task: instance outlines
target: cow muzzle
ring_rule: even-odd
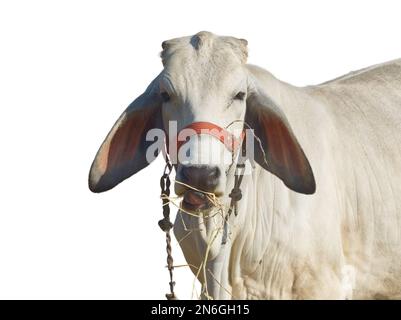
[[[208,163],[192,163],[189,161],[182,163],[178,160],[176,178],[175,191],[178,196],[183,196],[183,200],[182,205],[184,209],[194,211],[210,209],[213,205],[211,198],[219,197],[223,195],[224,188],[223,184],[225,176],[221,174],[225,171],[224,164]],[[241,144],[243,137],[242,133],[239,139],[226,130],[214,124],[206,122],[195,122],[181,130],[177,138],[177,151],[179,152],[182,146],[188,142],[190,136],[206,135],[204,139],[211,139],[216,148],[221,148],[221,143],[230,154],[234,155]],[[203,152],[213,153],[213,150],[199,147],[202,144],[194,144],[194,153]],[[181,134],[185,130],[187,135],[183,136]],[[187,147],[191,147],[190,143]]]
[[[214,166],[196,165],[178,165],[177,175],[180,183],[176,184],[176,192],[179,191],[183,197],[183,206],[191,210],[208,209],[212,206],[208,194],[214,194],[218,196],[220,194],[216,190],[219,184],[220,174],[220,169]]]

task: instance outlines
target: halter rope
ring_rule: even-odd
[[[170,195],[170,188],[171,182],[169,176],[171,173],[173,167],[169,158],[166,153],[166,165],[162,176],[160,180],[161,193],[163,213],[163,218],[158,223],[159,227],[166,233],[166,241],[167,263],[167,267],[169,271],[170,280],[169,284],[170,288],[170,293],[165,294],[168,300],[176,300],[174,289],[175,283],[173,279],[173,268],[174,270],[173,261],[171,243],[171,238],[170,231],[173,226],[170,220],[170,212],[169,201],[167,197]]]
[[[161,194],[163,214],[163,218],[158,223],[159,226],[166,234],[167,267],[169,272],[170,281],[169,282],[170,292],[165,295],[168,300],[177,300],[174,291],[175,282],[173,279],[173,273],[174,267],[173,262],[170,231],[173,226],[170,220],[170,212],[169,201],[171,181],[169,177],[173,167],[169,157],[168,152],[166,152],[165,157],[166,165],[162,176],[160,180]],[[192,129],[195,135],[204,134],[210,134],[218,139],[234,154],[244,140],[245,132],[243,131],[240,138],[238,139],[228,131],[214,124],[206,122],[195,122],[184,128],[185,129]],[[241,154],[236,165],[233,188],[229,195],[231,199],[230,206],[224,221],[224,231],[222,239],[222,245],[226,244],[228,235],[228,220],[233,211],[236,217],[238,213],[238,203],[242,197],[242,193],[240,187],[245,170],[245,165],[246,157],[243,156],[244,150],[244,145],[242,144]],[[177,151],[186,141],[177,141]],[[165,150],[168,150],[167,145]]]

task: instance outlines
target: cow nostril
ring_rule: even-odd
[[[208,178],[217,179],[220,175],[220,171],[218,167],[211,167],[207,169],[208,173]]]

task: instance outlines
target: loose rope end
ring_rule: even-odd
[[[167,300],[179,300],[175,295],[174,293],[168,293],[164,296],[166,296]]]

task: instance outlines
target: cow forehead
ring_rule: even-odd
[[[165,68],[165,73],[175,77],[195,78],[201,81],[219,81],[234,71],[239,69],[246,62],[247,54],[246,41],[231,37],[218,36],[208,32],[200,32],[193,36],[171,39],[162,43],[163,50],[161,54],[162,61]]]

